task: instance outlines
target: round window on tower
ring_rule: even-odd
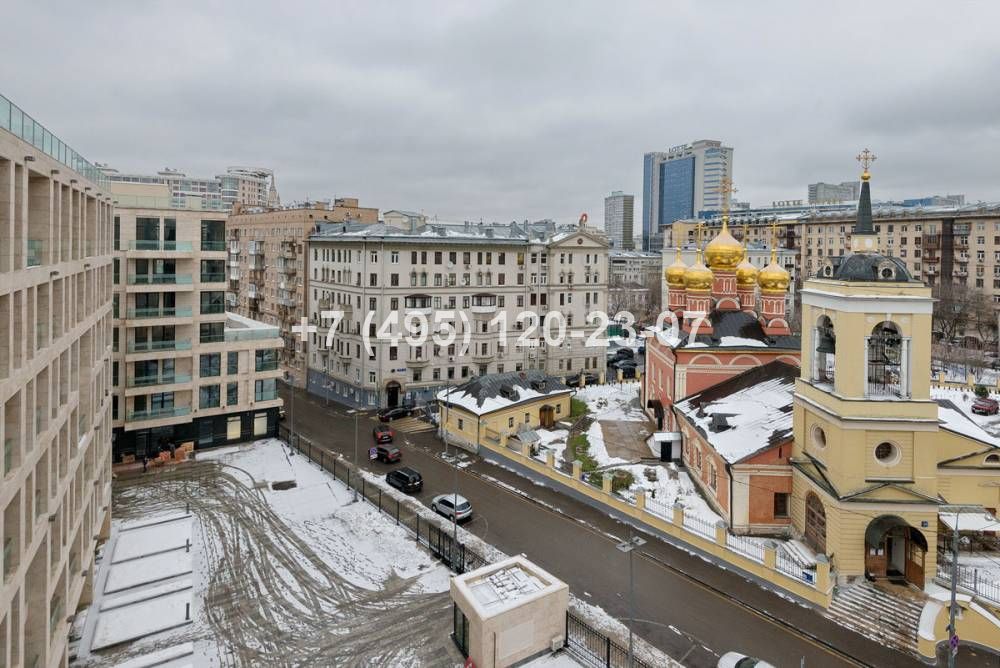
[[[822,449],[826,447],[826,438],[824,430],[818,425],[813,425],[812,430],[812,442],[815,447]]]
[[[888,442],[882,442],[875,447],[874,456],[879,463],[886,466],[890,466],[896,464],[900,458],[900,450],[895,444]]]

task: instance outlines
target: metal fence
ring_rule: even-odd
[[[959,565],[956,570],[958,586],[973,592],[978,596],[989,600],[995,604],[1000,604],[1000,582],[988,578],[976,568]],[[952,569],[951,555],[945,552],[938,552],[937,576],[947,582],[951,583]]]
[[[727,532],[727,547],[732,550],[740,553],[747,557],[762,563],[764,562],[764,548],[763,543],[759,540],[737,535]]]
[[[578,617],[567,611],[566,620],[566,636],[565,645],[568,650],[580,659],[591,665],[607,668],[630,668],[628,650],[615,642],[610,637],[594,628]],[[639,668],[652,668],[652,666],[638,658],[634,658],[632,665]]]
[[[709,538],[714,541],[716,533],[715,524],[695,515],[685,512],[683,518],[683,526],[688,529],[701,534]]]
[[[412,533],[435,557],[440,559],[458,574],[484,566],[491,562],[455,538],[450,522],[445,527],[441,522],[422,516],[418,509],[408,502],[399,499],[359,474],[356,467],[338,455],[318,446],[308,439],[298,434],[292,434],[286,426],[279,425],[279,438],[290,444],[292,448],[332,475],[349,489],[354,490],[365,500]]]

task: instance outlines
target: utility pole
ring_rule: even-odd
[[[634,658],[633,627],[635,615],[634,604],[634,589],[633,554],[635,548],[640,547],[647,542],[640,537],[632,535],[632,525],[628,524],[628,529],[629,539],[616,545],[616,548],[620,551],[628,554],[629,566],[629,631],[628,664],[629,668],[634,668]]]
[[[358,459],[358,414],[355,412],[354,419],[355,424],[354,435],[354,462],[356,469],[357,475],[361,475],[361,468]],[[358,500],[357,481],[353,490],[353,502],[357,502]]]
[[[956,618],[957,596],[958,560],[959,552],[959,523],[960,511],[955,513],[955,523],[952,535],[952,554],[949,621],[948,629],[949,633],[948,664],[949,668],[955,668],[955,664],[957,652],[957,645],[958,639],[955,627]]]

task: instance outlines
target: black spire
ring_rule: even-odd
[[[856,222],[854,229],[854,234],[874,234],[872,218],[872,212],[870,192],[870,186],[866,171],[862,179],[860,195],[858,205]]]

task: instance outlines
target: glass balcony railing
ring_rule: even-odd
[[[209,314],[220,314],[225,312],[225,306],[223,302],[219,304],[202,304],[200,308],[200,313],[204,315]]]
[[[278,398],[278,394],[276,389],[271,389],[273,390],[255,391],[255,401],[264,401],[273,400]]]
[[[151,341],[133,342],[129,344],[128,350],[132,353],[175,350],[180,351],[191,349],[191,342],[188,338],[183,340],[177,340],[163,341],[165,340]]]
[[[214,272],[206,273],[202,272],[200,278],[201,282],[206,283],[217,283],[226,281],[226,276],[225,272]]]
[[[127,421],[137,421],[159,419],[163,418],[184,416],[190,414],[190,407],[176,407],[154,408],[143,410],[127,412]]]
[[[217,343],[225,341],[225,333],[213,333],[211,334],[204,334],[200,336],[200,343]]]
[[[256,362],[255,367],[256,372],[261,372],[272,371],[277,370],[278,366],[277,359],[269,361]]]
[[[41,265],[44,245],[42,240],[34,239],[29,239],[27,243],[27,266],[32,267]]]
[[[226,251],[226,244],[225,240],[201,240],[201,251]]]
[[[129,240],[129,250],[134,251],[165,251],[188,252],[193,252],[193,243],[188,241],[141,240]]]
[[[107,188],[107,178],[99,168],[85,159],[4,96],[0,94],[0,129],[6,130],[103,188]]]
[[[191,274],[138,274],[136,275],[129,275],[128,280],[130,285],[189,285],[193,283]]]
[[[127,387],[144,387],[158,385],[165,385],[189,383],[192,378],[190,374],[165,374],[159,375],[138,376],[127,380]]]
[[[151,308],[143,308],[129,309],[127,315],[128,319],[156,318],[169,317],[191,317],[193,313],[191,307],[155,307]]]

